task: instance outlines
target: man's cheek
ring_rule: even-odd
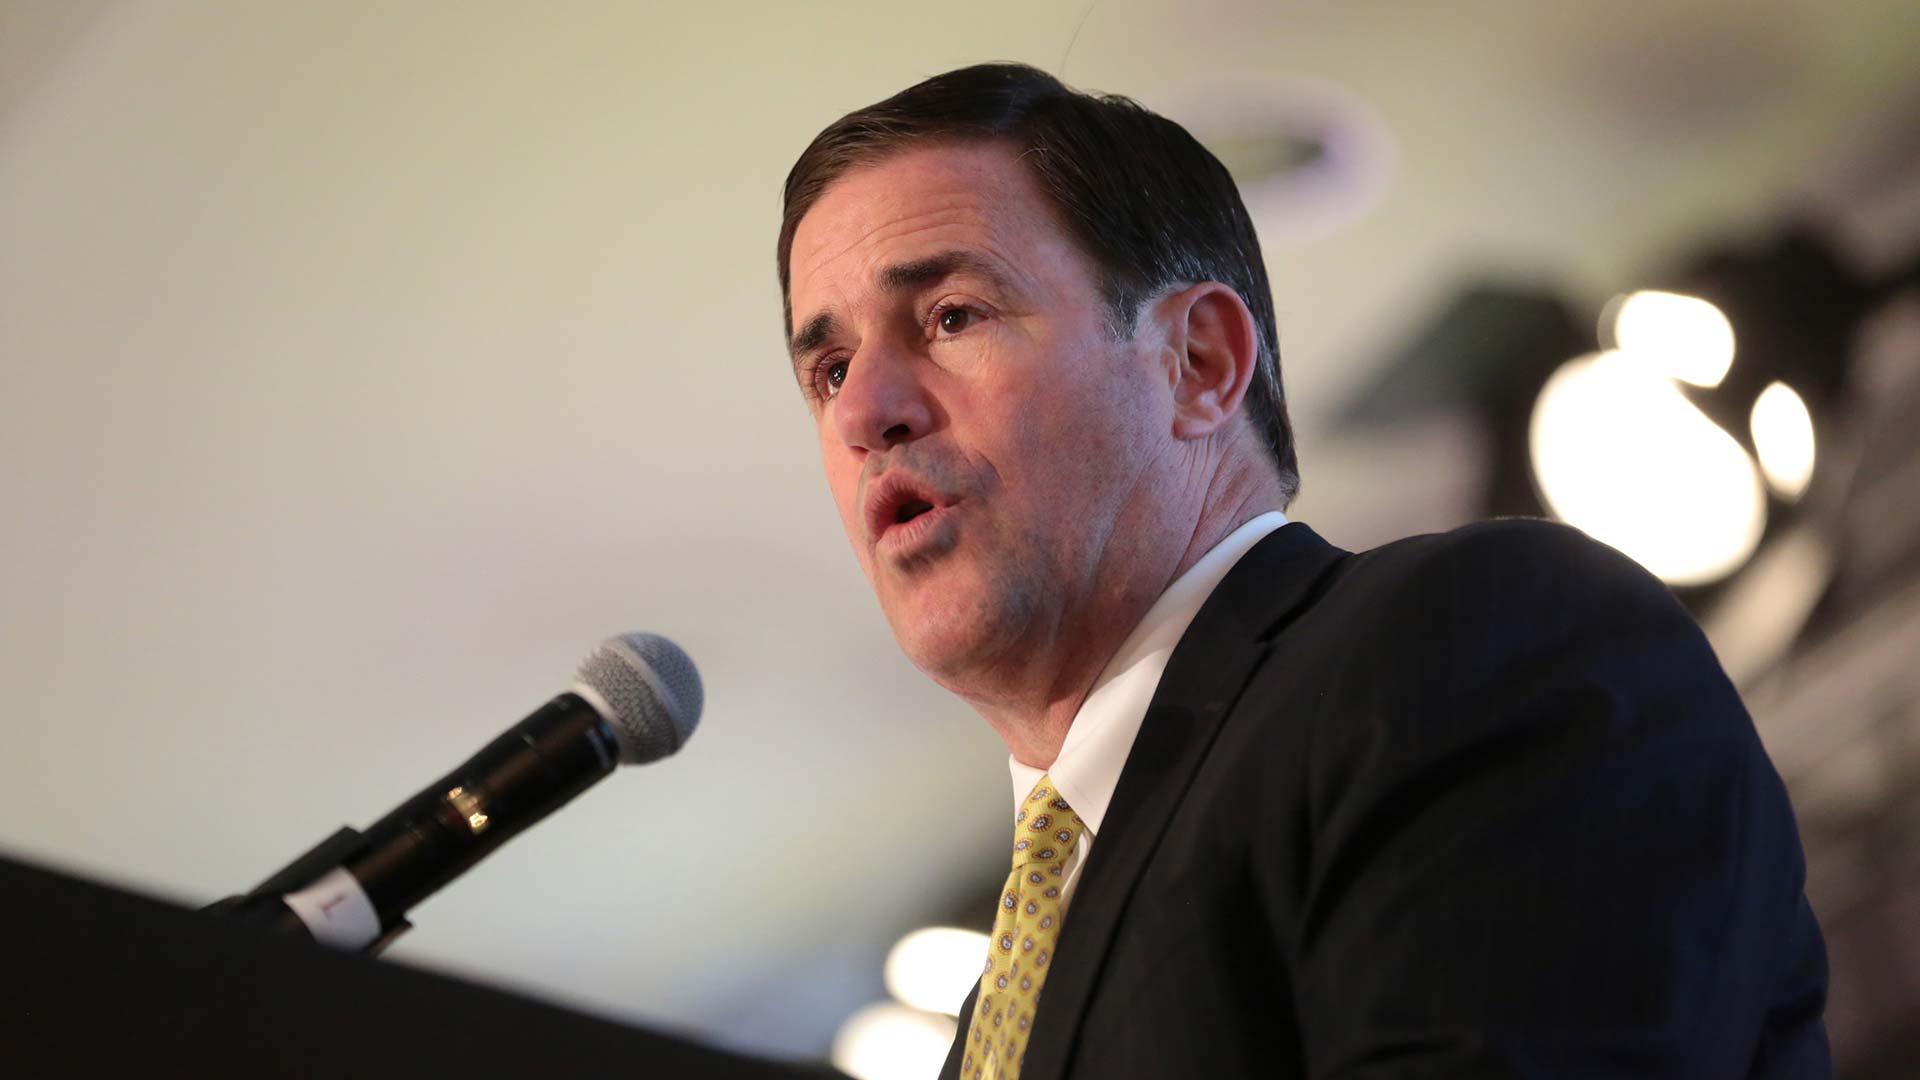
[[[864,542],[862,525],[850,516],[843,516],[843,525],[851,549],[863,571],[871,580],[872,568],[869,563],[867,546]]]
[[[863,528],[863,515],[859,511],[858,472],[850,474],[837,462],[828,457],[823,463],[830,494],[850,540],[858,547]]]

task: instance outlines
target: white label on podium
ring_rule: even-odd
[[[325,945],[348,950],[360,950],[372,944],[380,935],[379,918],[372,904],[357,880],[343,868],[335,868],[305,888],[283,896],[283,900],[305,924],[316,940]]]

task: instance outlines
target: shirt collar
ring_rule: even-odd
[[[1050,776],[1053,785],[1080,818],[1088,834],[1097,833],[1147,709],[1173,651],[1206,600],[1240,558],[1258,542],[1288,522],[1280,511],[1270,511],[1247,521],[1200,558],[1162,593],[1103,669],[1072,722],[1053,766],[1044,770],[1025,765],[1008,755],[1016,812],[1043,775]]]

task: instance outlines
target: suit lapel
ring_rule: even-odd
[[[1021,1071],[1024,1080],[1047,1080],[1064,1075],[1089,1001],[1128,900],[1225,717],[1239,697],[1275,634],[1311,602],[1317,585],[1346,553],[1326,543],[1303,524],[1293,523],[1274,532],[1245,554],[1207,600],[1175,649],[1143,721],[1063,925],[1055,966],[1048,975]],[[957,1047],[943,1076],[957,1073],[959,1055]],[[965,1043],[968,1008],[958,1042]]]

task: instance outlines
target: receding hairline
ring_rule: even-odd
[[[1004,159],[1020,183],[1027,185],[1034,198],[1034,208],[1043,219],[1061,230],[1061,234],[1086,263],[1097,284],[1103,286],[1100,262],[1080,233],[1072,227],[1057,199],[1028,160],[1033,150],[1012,135],[959,132],[922,136],[864,144],[845,154],[832,171],[807,187],[804,210],[783,228],[778,251],[784,320],[782,328],[791,358],[801,356],[801,339],[820,336],[813,324],[821,322],[818,314],[809,319],[806,326],[796,329],[792,300],[794,244],[802,227],[832,190],[856,174],[891,164],[903,157],[946,150],[997,146],[1005,151]],[[930,256],[926,259],[953,258],[972,261],[953,269],[976,271],[1002,289],[1014,289],[1017,285],[1007,273],[966,249],[953,249]]]
[[[998,145],[1007,151],[1008,160],[1017,164],[1019,173],[1037,187],[1043,210],[1058,217],[1060,209],[1031,165],[1023,161],[1034,150],[1013,134],[954,131],[934,134],[899,136],[875,134],[867,141],[840,149],[831,168],[815,174],[801,194],[805,209],[784,223],[777,254],[788,327],[791,327],[792,249],[800,227],[829,192],[853,174],[892,163],[898,159],[917,154],[965,147]],[[789,204],[796,193],[788,191]]]

